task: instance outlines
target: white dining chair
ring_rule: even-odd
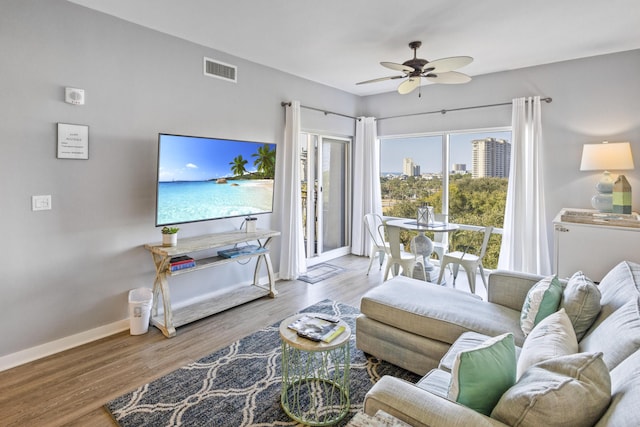
[[[378,215],[374,213],[369,213],[364,215],[364,224],[371,241],[370,255],[370,260],[367,272],[367,276],[369,274],[373,261],[376,256],[379,258],[380,269],[381,271],[382,267],[389,243],[384,239],[384,235],[381,237],[378,232],[378,227],[383,224],[382,218]]]
[[[402,275],[409,277],[413,276],[414,267],[418,257],[413,253],[404,251],[399,244],[398,247],[392,247],[390,245],[385,246],[387,261],[384,276],[384,281],[388,280],[392,267],[396,266],[400,268]],[[384,239],[384,235],[387,234],[387,227],[384,223],[378,227],[378,233],[381,239]]]
[[[475,293],[476,275],[479,269],[485,289],[487,288],[487,284],[482,261],[485,255],[489,239],[493,230],[493,226],[487,226],[476,231],[483,233],[483,238],[479,254],[468,253],[466,248],[465,251],[457,251],[445,253],[441,262],[439,278],[437,283],[442,283],[445,268],[448,264],[452,264],[453,282],[454,288],[460,265],[463,267],[466,273],[471,293]]]
[[[442,260],[444,255],[448,250],[449,246],[449,232],[434,232],[434,238],[432,239],[433,247],[433,251],[436,255],[440,264],[442,264]],[[438,222],[446,223],[448,219],[448,214],[435,213],[434,216],[435,221]]]
[[[416,235],[410,240],[410,249],[411,253],[415,256],[414,274],[412,275],[415,279],[415,269],[418,268],[421,275],[420,279],[427,281],[431,278],[427,276],[425,257],[420,251],[416,242]]]

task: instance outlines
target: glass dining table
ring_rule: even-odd
[[[417,220],[406,218],[390,218],[384,221],[387,227],[387,231],[390,247],[392,257],[400,257],[400,232],[403,230],[418,231],[415,241],[415,254],[423,257],[424,261],[426,276],[426,280],[430,282],[436,282],[439,274],[439,269],[431,263],[430,258],[433,251],[433,241],[424,233],[429,232],[436,232],[440,233],[456,231],[459,227],[457,224],[435,221],[428,224],[418,224]]]

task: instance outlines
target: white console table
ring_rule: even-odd
[[[586,276],[597,282],[601,281],[605,274],[621,261],[629,261],[640,262],[640,227],[621,226],[614,220],[609,220],[605,214],[603,219],[590,223],[579,223],[566,220],[566,214],[570,212],[590,214],[598,212],[586,209],[562,209],[553,221],[555,254],[554,259],[554,272],[561,278],[569,277],[579,270],[583,271]],[[613,218],[617,214],[610,214]]]
[[[179,239],[176,247],[166,247],[159,243],[145,244],[145,248],[151,252],[156,271],[153,289],[154,296],[151,317],[151,324],[161,330],[166,337],[172,337],[176,335],[175,328],[252,300],[268,295],[273,298],[277,294],[272,264],[270,259],[269,248],[272,238],[280,235],[279,231],[263,230],[256,230],[255,232],[235,231],[205,235],[189,238]],[[238,287],[222,295],[179,309],[172,310],[168,277],[184,274],[237,261],[247,260],[257,256],[253,282],[251,286]],[[257,242],[262,251],[253,253],[245,254],[232,258],[225,258],[218,256],[211,256],[197,259],[198,252],[254,241]],[[169,266],[171,258],[182,255],[188,255],[193,257],[197,263],[194,267],[171,272]],[[262,260],[265,264],[268,277],[268,284],[261,286],[259,276]],[[158,315],[158,306],[160,296],[163,302],[163,312]]]

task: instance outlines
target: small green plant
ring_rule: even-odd
[[[168,227],[166,226],[161,229],[162,234],[174,234],[178,232],[180,228],[176,227]]]

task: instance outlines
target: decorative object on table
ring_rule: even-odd
[[[308,339],[312,341],[329,343],[339,336],[345,330],[345,326],[338,324],[339,318],[326,318],[321,315],[312,314],[310,315],[303,315],[287,326],[288,328],[297,332],[298,336]]]
[[[619,175],[613,186],[613,212],[616,213],[627,214],[631,214],[632,210],[631,206],[632,202],[631,186],[624,175]]]
[[[596,185],[597,194],[593,196],[591,203],[592,207],[602,212],[613,212],[613,192],[614,182],[610,172],[612,170],[633,170],[634,166],[630,144],[629,142],[609,143],[607,140],[600,144],[584,144],[583,149],[580,170],[585,171],[600,170],[604,171],[600,180]],[[629,201],[631,198],[631,188],[629,185],[628,192]]]
[[[245,224],[246,232],[248,233],[252,233],[256,231],[257,218],[255,217],[250,217],[250,216],[245,218]]]
[[[417,208],[417,222],[418,226],[428,226],[434,224],[434,207],[427,205],[423,205]]]
[[[175,247],[177,244],[177,232],[179,231],[179,227],[170,227],[166,226],[161,229],[162,237],[162,245],[165,247]]]
[[[195,425],[200,420],[206,420],[207,425],[227,426],[269,425],[294,426],[299,424],[290,419],[280,406],[281,386],[281,345],[279,337],[279,321],[205,357],[157,379],[107,403],[106,408],[120,427],[130,427],[144,425],[168,425],[172,424]],[[374,383],[384,376],[390,375],[415,383],[419,376],[389,363],[367,356],[355,347],[355,340],[352,336],[350,340],[350,411],[336,426],[345,426],[354,414],[361,412],[365,395]],[[324,313],[338,316],[355,331],[355,319],[360,313],[357,308],[329,300],[325,300],[301,311],[308,313]]]
[[[640,228],[640,217],[637,213],[625,214],[620,214],[602,213],[583,210],[577,210],[563,209],[560,214],[560,221],[567,222],[588,224],[612,226],[621,227]]]

